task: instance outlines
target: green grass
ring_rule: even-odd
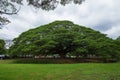
[[[120,63],[87,63],[71,64],[21,64],[11,63],[15,61],[13,60],[0,60],[0,80],[120,80]]]

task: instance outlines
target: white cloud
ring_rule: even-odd
[[[106,35],[107,33],[109,37],[111,37],[115,38],[119,36],[120,36],[120,23],[119,25],[111,26],[113,27],[109,30],[104,32]]]
[[[86,0],[82,5],[68,4],[70,5],[63,6],[59,5],[54,11],[49,11],[49,12],[41,10],[42,9],[35,9],[32,7],[27,6],[23,6],[18,14],[18,15],[9,16],[9,20],[10,19],[12,23],[11,23],[5,27],[1,30],[0,31],[0,38],[5,39],[12,39],[16,37],[21,33],[24,31],[28,30],[28,29],[37,27],[41,25],[46,24],[53,21],[58,20],[69,20],[74,22],[75,23],[82,25],[87,26],[100,31],[106,34],[108,34],[109,37],[116,38],[118,36],[120,36],[120,27],[119,29],[120,23],[120,11],[119,6],[120,0]]]

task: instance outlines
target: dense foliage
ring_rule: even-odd
[[[5,44],[4,40],[1,40],[0,38],[0,54],[4,54],[5,52]]]
[[[78,58],[81,57],[88,58],[95,57],[100,58],[117,59],[120,57],[119,50],[117,47],[120,45],[114,43],[117,43],[113,40],[107,37],[106,36],[106,35],[92,29],[82,26],[80,26],[69,21],[55,21],[55,22],[45,25],[39,27],[34,29],[29,30],[21,34],[18,38],[14,39],[14,44],[10,49],[10,54],[13,55],[18,55],[16,56],[25,55],[42,55],[46,56],[49,55],[57,55],[63,58],[68,57],[73,57],[73,56]]]

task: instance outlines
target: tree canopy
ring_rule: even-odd
[[[10,22],[7,18],[2,16],[4,14],[9,15],[18,14],[16,13],[20,10],[20,6],[18,9],[16,4],[23,5],[24,4],[24,0],[0,0],[0,25],[4,25],[10,23]],[[41,8],[43,10],[50,11],[48,10],[53,10],[58,6],[56,5],[60,4],[64,6],[67,4],[73,3],[78,4],[80,4],[84,1],[86,0],[26,0],[28,3],[28,5],[31,5],[35,7],[36,8]]]
[[[10,54],[13,55],[18,55],[16,56],[23,55],[53,55],[57,54],[62,58],[64,58],[68,56],[82,57],[86,57],[86,58],[90,57],[107,58],[120,58],[119,51],[116,47],[117,47],[117,44],[113,44],[115,43],[114,40],[110,39],[111,38],[106,37],[106,35],[92,29],[82,26],[80,26],[69,21],[56,21],[49,24],[41,26],[37,28],[28,30],[28,31],[22,33],[18,38],[14,39],[14,44],[10,49]]]

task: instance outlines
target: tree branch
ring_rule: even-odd
[[[10,12],[12,13],[1,11],[0,10],[0,14],[4,14],[11,15],[16,14],[20,11],[21,7],[21,5],[18,10],[15,12]]]

